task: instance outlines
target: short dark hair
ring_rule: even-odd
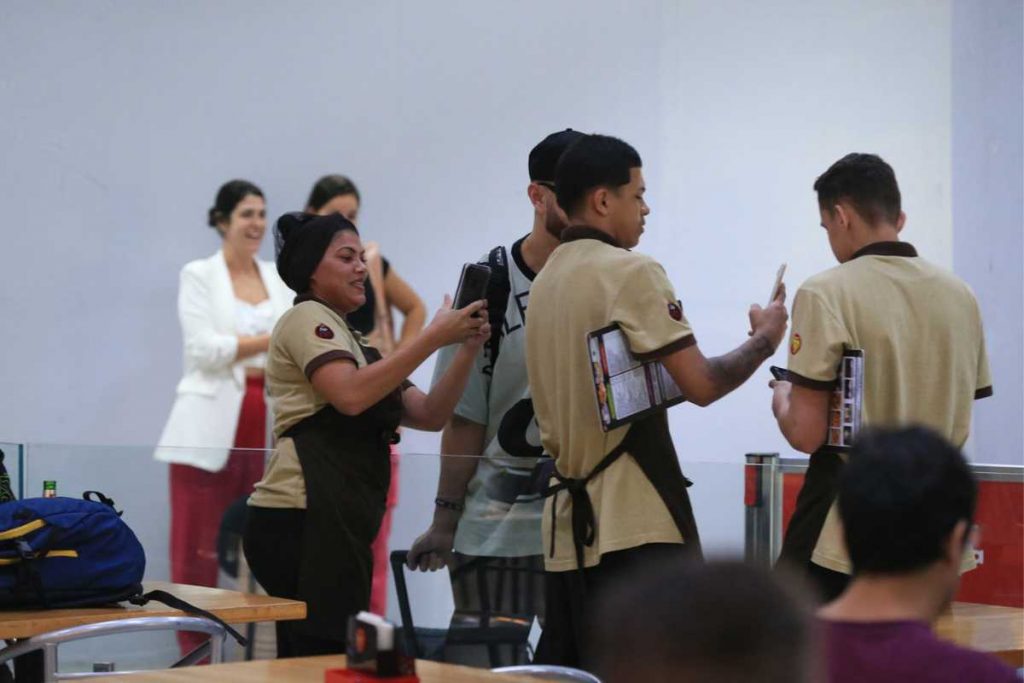
[[[944,545],[958,522],[972,523],[977,499],[977,485],[969,466],[957,448],[935,432],[923,427],[906,427],[895,429],[870,429],[861,434],[854,444],[838,483],[838,505],[846,542],[854,573],[898,574],[911,572],[928,566],[944,556]]]
[[[641,157],[631,145],[617,138],[596,134],[584,136],[575,142],[562,154],[555,171],[556,197],[559,205],[570,216],[578,211],[588,192],[598,187],[617,188],[630,183],[630,169],[642,167]]]
[[[220,221],[227,221],[237,205],[247,196],[252,195],[264,197],[262,190],[250,181],[239,179],[234,179],[223,184],[219,189],[213,206],[208,210],[208,225],[212,228],[218,229]]]
[[[315,212],[320,210],[323,206],[336,197],[348,195],[354,195],[357,202],[361,204],[360,194],[354,182],[346,176],[338,174],[325,175],[317,180],[312,189],[306,204],[307,208]]]
[[[777,574],[735,561],[702,562],[683,559],[642,568],[621,578],[602,595],[593,623],[594,635],[592,654],[597,674],[607,683],[626,681],[700,681],[704,683],[751,680],[773,683],[797,683],[807,680],[810,667],[812,629],[809,604],[792,587],[781,582]]]
[[[869,225],[874,226],[883,220],[896,224],[901,212],[901,195],[892,167],[876,154],[850,153],[831,165],[814,183],[813,188],[818,194],[819,207],[831,213],[834,206],[842,200],[846,200]]]

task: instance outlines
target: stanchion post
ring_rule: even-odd
[[[777,486],[779,453],[748,453],[745,457],[744,497],[745,515],[745,558],[748,563],[768,568],[772,566],[778,553],[780,522],[777,512],[779,491]]]

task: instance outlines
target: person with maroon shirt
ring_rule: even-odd
[[[854,578],[842,596],[819,611],[829,683],[892,683],[908,681],[923,683],[1009,683],[1020,681],[1015,671],[991,656],[937,639],[930,625],[950,605],[958,585],[962,556],[970,538],[977,497],[977,484],[960,451],[936,433],[922,427],[868,430],[856,441],[838,484],[838,506]]]

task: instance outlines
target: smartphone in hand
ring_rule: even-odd
[[[463,308],[474,302],[485,298],[491,270],[487,265],[476,263],[467,263],[463,267],[454,298],[453,309],[459,309]]]
[[[782,284],[784,275],[787,267],[787,263],[783,263],[779,268],[768,301],[769,306],[774,301],[778,294],[780,288]]]

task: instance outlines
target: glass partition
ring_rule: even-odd
[[[446,571],[426,572],[404,569],[397,578],[388,566],[386,616],[396,624],[413,622],[419,654],[484,667],[526,661],[539,633],[531,598],[541,591],[542,560],[524,563],[514,560],[480,563],[462,558]],[[171,464],[154,459],[154,446],[135,447],[0,443],[14,492],[20,497],[41,495],[44,480],[56,481],[59,496],[80,497],[84,491],[98,490],[111,498],[146,550],[148,582],[172,580],[172,511],[170,488]],[[769,567],[773,563],[806,466],[806,459],[780,458],[774,454],[755,454],[731,463],[682,461],[683,474],[694,483],[688,488],[706,557],[746,557],[748,561]],[[1019,564],[1020,491],[1024,488],[1024,467],[975,467],[982,481],[980,506],[982,569],[965,579],[964,601],[1021,606],[1020,571],[1011,576],[1015,552]],[[392,514],[388,551],[407,551],[432,522],[441,464],[456,462],[496,470],[488,491],[497,502],[487,514],[501,521],[510,489],[537,478],[537,461],[520,458],[484,463],[479,457],[402,452],[398,469],[398,496]],[[190,568],[213,567],[212,579],[180,580],[249,592],[258,591],[239,546],[250,488],[235,490],[206,484],[202,471],[190,484],[203,512],[186,543],[179,542],[176,561]],[[88,671],[95,662],[115,661],[118,670],[166,666],[177,658],[183,646],[172,634],[153,633],[120,636],[61,647],[62,671]],[[234,646],[230,658],[271,658],[276,650],[272,623],[244,627],[254,641],[247,651]],[[547,541],[541,535],[543,500],[534,496],[532,504],[517,506],[517,525],[536,537],[533,547],[544,549]],[[232,457],[258,474],[273,451],[236,449]],[[209,461],[214,452],[204,449],[168,449],[178,461]],[[487,538],[487,524],[474,525],[476,547],[500,548],[500,538]],[[480,629],[485,625],[499,642],[479,643]],[[401,600],[396,585],[404,588]]]
[[[147,552],[146,581],[171,581],[172,513],[170,488],[171,464],[154,459],[155,447],[32,444],[2,445],[13,484],[19,495],[41,496],[44,480],[56,481],[58,495],[76,497],[91,489],[111,497]],[[474,567],[456,571],[457,577],[472,577],[472,584],[454,582],[450,571],[427,572],[403,570],[405,600],[399,601],[395,578],[388,567],[386,616],[397,624],[403,623],[402,602],[408,604],[407,620],[412,620],[427,656],[431,647],[442,647],[448,629],[480,627],[478,612],[482,607],[498,615],[498,623],[510,633],[525,629],[534,643],[539,632],[530,608],[488,598],[480,605],[484,582],[501,582],[500,592],[532,591],[543,596],[541,560],[531,566],[488,568],[489,578]],[[248,490],[232,492],[213,486],[206,490],[202,471],[191,483],[206,510],[193,539],[176,561],[191,566],[216,565],[213,581],[190,581],[245,591],[257,590],[239,547]],[[683,472],[694,484],[689,491],[707,556],[742,556],[745,546],[744,463],[683,462]],[[423,453],[402,453],[398,470],[398,498],[392,514],[388,551],[408,550],[431,523],[442,458],[458,458],[480,467],[481,458]],[[125,636],[62,647],[62,670],[90,670],[92,663],[115,660],[118,670],[163,666],[174,660],[181,648],[172,635],[156,633]],[[444,656],[464,663],[485,666],[523,661],[529,657],[529,647],[493,652],[493,647],[450,646]],[[490,461],[486,466],[500,471],[489,485],[509,487],[508,478],[536,478],[535,461],[517,457],[508,462]],[[231,657],[273,657],[275,650],[272,624],[247,629],[255,638],[248,652],[236,647]],[[517,506],[519,527],[537,536],[535,547],[543,547],[540,530],[543,500],[535,495],[533,505]],[[211,459],[212,449],[162,449],[172,460],[197,462]],[[259,471],[272,451],[234,449],[232,457]],[[476,529],[478,546],[488,547],[486,524]],[[489,514],[501,518],[500,503]],[[519,613],[528,613],[530,620],[516,620]],[[500,500],[507,492],[495,491],[495,497]]]

